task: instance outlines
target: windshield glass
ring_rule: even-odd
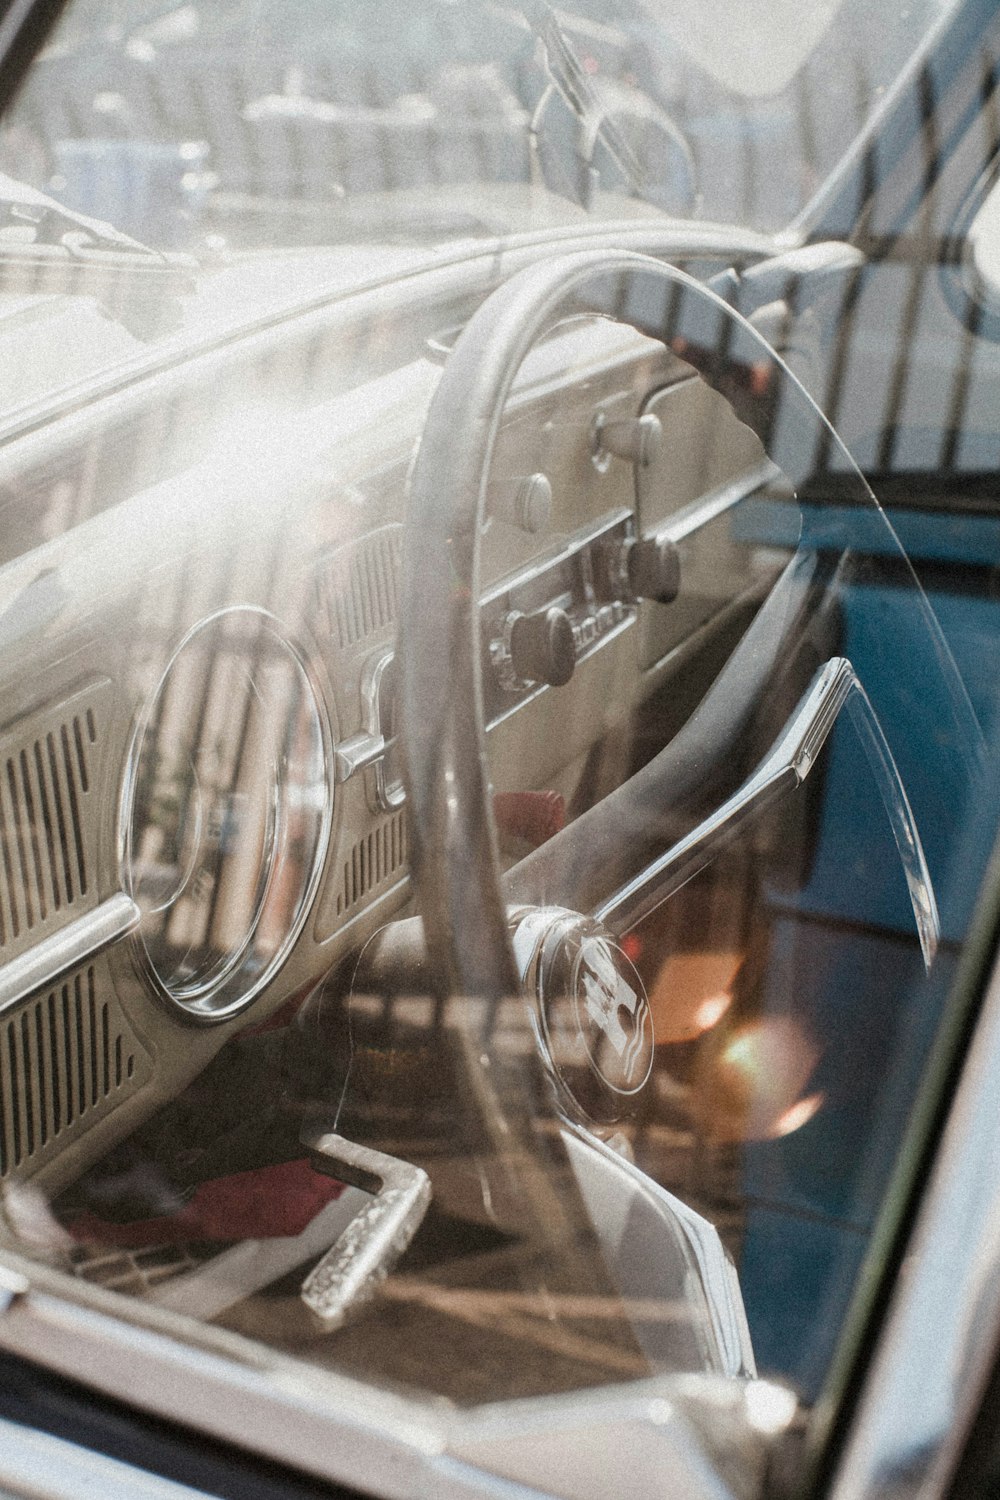
[[[754,1427],[745,1393],[780,1381],[777,1427],[818,1398],[874,1278],[1000,817],[996,478],[1000,339],[989,281],[995,162],[995,24],[936,0],[878,9],[850,0],[811,8],[656,0],[158,4],[71,0],[0,125],[0,1250],[35,1283],[90,1309],[88,1379],[128,1400],[129,1334],[222,1356],[212,1379],[238,1368],[262,1420],[235,1438],[275,1452],[274,1406],[307,1389],[329,1422],[390,1391],[415,1451],[442,1452],[496,1403],[641,1387],[632,1419],[679,1442],[672,1401],[709,1388]],[[201,1403],[180,1379],[147,1400],[222,1435],[233,1403]],[[0,1320],[0,1344],[63,1368],[27,1306]],[[564,1493],[526,1439],[521,1457],[476,1448],[484,1468]],[[374,1487],[351,1457],[332,1476]]]
[[[31,339],[16,366],[6,360],[4,411],[131,360],[177,336],[197,338],[347,282],[388,274],[428,249],[566,229],[600,218],[610,225],[654,216],[769,233],[789,224],[824,182],[947,7],[930,0],[878,17],[860,0],[816,7],[809,25],[788,26],[780,9],[717,5],[693,15],[679,2],[581,0],[567,7],[430,0],[393,4],[327,0],[165,6],[80,0],[68,7],[0,129],[0,316],[34,324],[37,341],[60,346],[59,359],[45,359]]]
[[[813,6],[807,19],[772,5],[689,5],[677,0],[579,0],[562,7],[439,0],[394,4],[331,0],[169,5],[81,0],[69,7],[0,134],[0,169],[78,211],[109,223],[158,249],[185,249],[203,257],[250,249],[341,244],[358,238],[423,243],[571,222],[578,211],[616,215],[652,211],[778,230],[800,211],[844,153],[946,6],[931,0],[878,14],[857,0]]]

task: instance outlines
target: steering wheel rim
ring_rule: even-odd
[[[581,312],[613,317],[658,340],[690,363],[724,396],[796,488],[814,467],[814,457],[831,440],[843,446],[800,382],[750,324],[708,288],[672,266],[636,253],[595,251],[562,257],[516,274],[480,307],[456,342],[431,404],[410,482],[400,621],[400,706],[411,836],[411,871],[423,917],[433,983],[440,992],[498,998],[520,989],[488,791],[478,617],[479,542],[491,456],[504,406],[521,363],[538,337],[560,317]],[[807,611],[813,558],[796,554],[693,717],[657,757],[659,786],[669,785],[676,805],[704,764],[706,738],[723,751],[746,726],[783,642]],[[576,825],[524,862],[510,892],[520,901],[536,899],[547,879],[531,881]],[[741,373],[765,360],[769,373],[764,395],[741,381]],[[878,504],[859,472],[851,465],[865,500]]]

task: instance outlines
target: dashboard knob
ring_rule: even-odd
[[[490,511],[500,519],[530,534],[536,534],[544,530],[549,521],[552,507],[552,486],[546,475],[540,472],[491,485],[488,502]]]
[[[638,417],[610,420],[599,419],[594,434],[599,449],[641,467],[647,467],[657,458],[662,445],[662,425],[656,414],[648,413]]]
[[[565,610],[553,606],[534,614],[517,616],[510,629],[509,644],[511,664],[517,677],[522,680],[561,686],[570,680],[576,664],[575,645],[571,621]]]
[[[680,566],[678,550],[672,541],[652,536],[636,540],[628,548],[626,565],[629,587],[636,598],[668,603],[676,598],[680,585]]]

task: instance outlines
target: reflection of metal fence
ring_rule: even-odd
[[[1000,363],[996,356],[997,319],[973,290],[965,262],[965,233],[975,208],[982,170],[1000,150],[1000,109],[997,77],[999,40],[994,34],[942,49],[923,65],[897,103],[892,120],[847,167],[819,205],[817,235],[850,236],[867,255],[868,265],[851,277],[831,315],[837,338],[816,394],[832,425],[848,436],[856,459],[872,475],[903,472],[995,471],[1000,455],[995,416]]]
[[[476,12],[476,27],[464,25],[458,8],[421,7],[416,15],[364,12],[340,5],[307,35],[295,34],[294,17],[268,37],[224,36],[159,48],[130,42],[55,56],[39,65],[19,101],[19,136],[12,144],[25,174],[33,164],[69,205],[109,219],[140,234],[144,214],[147,239],[169,227],[164,202],[212,218],[220,202],[203,198],[206,180],[222,195],[222,205],[285,215],[277,239],[310,233],[309,216],[343,197],[453,183],[528,181],[528,113],[541,87],[527,78],[533,42],[524,27]],[[239,238],[240,220],[234,213],[229,226]]]
[[[343,193],[386,191],[431,184],[528,181],[528,126],[548,81],[519,5],[365,4],[343,0],[322,6],[261,7],[251,34],[245,17],[200,18],[196,34],[187,40],[145,27],[103,46],[90,41],[44,62],[20,100],[21,122],[43,149],[49,172],[73,169],[78,194],[87,190],[85,161],[67,159],[66,144],[94,139],[132,143],[133,155],[119,164],[133,194],[159,172],[162,192],[169,163],[155,152],[187,142],[208,143],[208,166],[223,192],[317,204]],[[587,15],[602,8],[569,0],[559,17],[586,73],[620,100],[634,94],[638,120],[658,111],[678,128],[692,165],[704,217],[775,228],[793,217],[841,156],[871,110],[879,83],[850,11],[837,17],[826,45],[806,59],[792,84],[773,97],[755,98],[729,92],[690,59],[673,52],[643,6],[616,6],[615,25],[594,24]],[[884,58],[906,54],[891,17],[880,19],[880,49]]]
[[[379,194],[383,219],[375,233],[418,233],[438,215],[442,231],[475,228],[476,194],[454,195],[436,209],[420,188],[528,183],[532,174],[528,124],[546,82],[533,41],[516,9],[426,5],[378,11],[348,4],[289,11],[285,25],[264,13],[255,46],[219,22],[216,35],[160,45],[135,37],[103,49],[92,45],[44,60],[22,95],[3,161],[82,208],[162,245],[218,231],[236,243],[332,241],[356,232]],[[814,372],[814,392],[867,471],[989,470],[1000,457],[982,377],[997,378],[983,338],[995,321],[962,280],[963,214],[972,182],[1000,146],[995,45],[983,38],[965,64],[928,62],[896,108],[896,124],[879,131],[819,205],[818,234],[853,237],[870,260],[824,308],[836,341]],[[734,99],[691,67],[663,75],[663,45],[643,51],[641,21],[632,38],[588,25],[582,3],[575,42],[589,69],[655,95],[682,131],[690,151],[704,215],[748,225],[782,223],[796,212],[866,122],[875,94],[866,61],[848,45],[833,79],[816,53],[777,99]],[[843,79],[853,70],[853,85],[845,108]],[[394,210],[392,195],[411,195]]]

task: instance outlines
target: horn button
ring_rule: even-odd
[[[589,1121],[611,1124],[629,1113],[652,1070],[654,1041],[651,1011],[642,978],[626,955],[599,921],[562,908],[531,908],[512,912],[513,947],[526,994],[533,1000],[536,1035],[543,1058],[559,1088]]]

